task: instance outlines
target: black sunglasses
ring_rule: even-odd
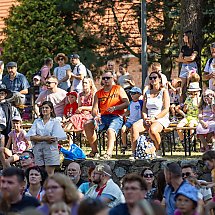
[[[153,77],[149,77],[149,80],[155,80],[159,77],[155,76]]]
[[[52,83],[56,83],[57,82],[53,82],[47,81],[46,84],[49,85]]]
[[[138,92],[130,92],[130,95],[134,95],[139,93]]]
[[[65,59],[63,58],[58,58],[58,61],[63,61]]]
[[[189,172],[184,172],[186,173],[182,173],[182,178],[186,177],[184,176],[188,177],[192,174]]]
[[[150,177],[151,178],[155,175],[152,173],[145,173],[143,176],[146,178]]]
[[[113,77],[102,77],[102,80],[108,80],[112,78]]]

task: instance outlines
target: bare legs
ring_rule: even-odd
[[[157,151],[158,150],[160,149],[161,138],[160,134],[163,129],[163,127],[160,123],[155,121],[156,122],[152,123],[149,129],[149,133],[150,137],[153,141],[155,145]]]

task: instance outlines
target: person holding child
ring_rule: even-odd
[[[178,123],[177,128],[180,128],[186,126],[190,127],[194,127],[198,125],[198,120],[199,108],[200,100],[199,93],[201,89],[198,82],[194,82],[190,83],[188,90],[187,88],[188,94],[184,104],[183,110],[186,114],[186,116]],[[182,130],[178,130],[178,132],[179,138],[182,144],[183,146],[184,144],[184,137],[183,132]],[[195,131],[191,130],[190,132],[191,134]]]
[[[141,89],[137,87],[133,87],[129,92],[131,96],[132,100],[129,105],[128,109],[127,110],[124,114],[123,116],[128,116],[128,118],[123,126],[121,130],[122,142],[123,144],[121,148],[121,152],[124,154],[127,148],[126,141],[126,132],[128,129],[130,130],[133,124],[139,120],[143,119],[142,118],[142,114],[143,100],[141,100],[139,99],[142,94],[142,93]],[[131,141],[133,155],[134,155],[136,147],[136,142]],[[133,139],[132,137],[131,140]]]
[[[3,166],[3,168],[9,167],[11,163],[18,161],[23,151],[28,150],[31,146],[30,142],[25,138],[26,132],[21,128],[22,124],[22,119],[18,116],[14,117],[13,116],[12,122],[14,130],[13,130],[8,134],[9,138],[6,147],[1,147],[0,150],[0,159]],[[12,150],[9,149],[12,148]]]

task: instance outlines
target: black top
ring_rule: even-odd
[[[81,178],[80,179],[76,185],[78,189],[79,187],[82,183],[88,182],[86,181]]]
[[[14,204],[11,204],[10,212],[18,212],[23,210],[29,207],[31,207],[35,208],[39,206],[40,206],[40,205],[39,201],[35,198],[31,196],[23,196],[23,198],[21,199],[22,200]]]
[[[191,56],[193,53],[195,51],[199,53],[199,48],[195,43],[191,49],[190,47],[186,45],[182,46],[181,51],[183,54],[183,56]]]

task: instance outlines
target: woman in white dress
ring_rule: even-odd
[[[161,141],[161,137],[160,134],[163,129],[169,126],[170,121],[169,120],[169,114],[170,100],[168,90],[163,87],[161,83],[161,76],[159,72],[152,72],[149,77],[149,81],[150,87],[146,92],[144,96],[143,111],[143,125],[141,125],[142,121],[140,120],[134,124],[133,123],[132,131],[138,138],[139,134],[139,133],[147,129],[149,133],[150,138],[152,139],[155,145],[157,152],[157,156],[161,155],[160,145]]]
[[[42,104],[41,109],[40,118],[36,119],[27,134],[26,137],[30,139],[34,145],[33,150],[35,160],[35,164],[39,166],[45,166],[46,172],[47,170],[48,175],[53,175],[54,173],[55,167],[60,165],[60,157],[58,147],[58,140],[63,140],[67,138],[66,134],[61,126],[59,120],[55,118],[55,115],[52,102],[48,101],[44,101]]]

